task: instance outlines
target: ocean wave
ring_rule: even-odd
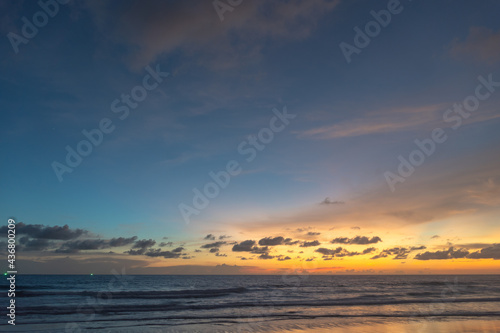
[[[100,291],[20,291],[16,293],[16,297],[29,297],[52,296],[77,296],[98,298],[105,299],[171,299],[194,298],[220,297],[232,294],[239,294],[247,292],[249,289],[242,287],[235,287],[237,288],[215,289],[193,289],[181,290],[159,291],[108,291],[104,290]]]
[[[298,301],[280,301],[272,302],[268,301],[242,302],[229,302],[214,304],[193,304],[179,303],[130,305],[126,304],[100,304],[89,306],[69,306],[61,307],[41,306],[23,307],[18,310],[19,315],[61,315],[81,313],[107,314],[112,313],[143,312],[148,312],[185,311],[226,309],[251,308],[261,307],[265,308],[282,307],[321,307],[376,306],[406,304],[470,303],[499,302],[500,298],[465,298],[459,299],[453,298],[436,300],[435,298],[423,299],[389,299],[381,300],[357,298],[334,300]],[[494,313],[500,314],[498,311]]]

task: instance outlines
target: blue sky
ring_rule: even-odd
[[[58,5],[58,11],[16,54],[8,37],[10,31],[22,36],[23,16],[30,20],[40,8],[36,2],[0,2],[2,21],[0,104],[2,110],[1,145],[3,154],[0,207],[3,221],[13,217],[27,224],[62,225],[89,230],[96,237],[107,239],[118,236],[160,240],[166,236],[191,250],[208,233],[231,234],[235,243],[253,237],[277,236],[288,228],[312,227],[325,232],[333,227],[348,230],[358,224],[366,233],[391,231],[391,224],[410,227],[401,234],[415,234],[413,227],[445,222],[454,216],[459,226],[452,238],[467,235],[467,222],[481,220],[490,234],[499,234],[493,217],[498,213],[498,201],[484,198],[498,195],[499,93],[493,93],[457,131],[451,131],[441,116],[449,108],[474,93],[480,75],[499,81],[500,40],[499,5],[496,1],[401,1],[402,11],[392,16],[390,23],[348,64],[339,46],[341,42],[353,44],[355,26],[362,28],[373,18],[370,12],[386,9],[389,1],[296,1],[242,2],[220,20],[211,2],[139,1],[75,1]],[[415,147],[414,140],[428,138],[435,127],[445,127],[449,138],[392,194],[383,175],[385,171],[397,172],[399,154],[407,157]],[[230,159],[241,162],[242,172],[188,224],[177,208],[180,203],[192,204],[193,188],[202,188],[210,179],[208,172],[223,170]],[[84,131],[97,128],[102,118],[109,118],[116,128],[70,173],[65,173],[60,183],[51,165],[55,161],[64,163],[67,145],[75,149]],[[285,108],[296,116],[250,163],[237,151],[240,143],[269,125],[274,109]],[[122,121],[111,109],[111,103],[142,83],[149,66],[170,74]],[[199,266],[219,258],[196,258]],[[327,197],[342,204],[319,205]],[[385,229],[379,225],[384,216],[391,216]],[[486,235],[477,235],[478,241],[491,242]]]

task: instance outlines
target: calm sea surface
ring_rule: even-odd
[[[117,275],[72,276],[50,275],[18,275],[16,283],[16,329],[11,331],[58,332],[145,332],[155,330],[169,332],[183,332],[188,327],[219,327],[221,332],[243,331],[266,331],[266,324],[281,322],[294,323],[329,318],[333,322],[351,318],[353,322],[378,321],[459,318],[500,319],[500,275],[475,276],[323,276],[301,275],[251,276],[167,276]],[[7,305],[7,282],[2,278],[2,293],[0,298],[4,310]],[[10,331],[4,311],[0,331]]]

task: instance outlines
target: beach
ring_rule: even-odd
[[[17,330],[29,332],[83,332],[88,331],[113,332],[367,332],[497,332],[500,320],[500,281],[496,275],[351,276],[315,275],[225,276],[194,276],[134,275],[117,277],[112,275],[90,276],[74,275],[19,276],[16,309]]]

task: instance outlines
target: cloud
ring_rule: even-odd
[[[280,245],[284,244],[285,240],[284,237],[280,236],[276,237],[273,238],[269,237],[268,237],[260,239],[258,243],[263,246],[264,245],[273,246]]]
[[[231,236],[225,235],[220,235],[219,237],[219,241],[220,240],[231,238]]]
[[[88,275],[90,271],[95,274],[114,274],[117,287],[129,285],[131,280],[138,279],[133,275],[144,274],[156,274],[163,275],[167,274],[184,275],[234,275],[266,272],[262,269],[254,266],[248,266],[228,265],[224,264],[212,266],[206,265],[181,265],[163,266],[151,267],[149,258],[141,259],[136,257],[113,255],[109,257],[96,257],[90,258],[84,257],[75,259],[68,257],[45,258],[42,260],[37,260],[18,258],[19,267],[23,267],[24,274],[81,274]]]
[[[147,252],[143,254],[150,257],[163,257],[169,259],[173,259],[180,258],[182,254],[181,252],[185,249],[181,247],[179,247],[171,251],[163,251],[160,249],[151,249]]]
[[[318,232],[309,232],[308,231],[307,236],[318,236],[322,233]]]
[[[467,258],[474,259],[493,259],[497,260],[500,259],[500,244],[493,244],[492,246],[484,248],[478,251],[471,253],[467,256]]]
[[[430,238],[432,239],[436,239],[441,237],[439,235],[435,235]]]
[[[233,252],[248,252],[252,251],[252,249],[256,242],[253,240],[247,240],[237,244],[235,244],[232,249]]]
[[[452,42],[450,46],[450,52],[451,56],[457,59],[471,60],[479,63],[494,64],[500,61],[500,31],[496,32],[485,27],[480,27],[474,26],[470,28],[469,33],[465,40],[461,41],[457,39]]]
[[[371,247],[369,248],[368,248],[364,250],[363,250],[362,254],[369,254],[377,250],[376,249],[375,247]]]
[[[388,254],[387,253],[382,251],[382,252],[377,255],[374,256],[370,258],[370,259],[374,260],[384,258],[388,256]]]
[[[294,241],[290,238],[286,238],[284,241],[284,245],[295,245],[299,243],[301,242],[297,240],[298,241]]]
[[[335,249],[319,248],[315,250],[315,252],[322,254],[326,256],[332,256],[338,253],[342,252],[343,248],[342,247],[338,247]]]
[[[388,249],[385,249],[378,254],[370,258],[371,259],[375,260],[376,259],[384,258],[389,256],[392,255],[394,260],[402,260],[407,259],[408,256],[410,252],[427,249],[426,248],[425,246],[419,246],[417,247],[412,247],[408,248],[404,247],[396,247]]]
[[[403,107],[391,109],[386,109],[368,112],[362,118],[351,119],[338,122],[332,125],[327,125],[302,131],[297,133],[300,138],[306,138],[323,140],[341,138],[356,137],[368,135],[405,131],[418,128],[426,124],[438,121],[438,112],[443,110],[444,105],[440,104],[423,106],[413,107]]]
[[[449,243],[452,245],[460,248],[473,249],[481,249],[486,247],[495,246],[495,244],[481,243],[473,243],[457,244],[453,244]]]
[[[355,252],[351,252],[341,247],[337,247],[336,249],[332,249],[322,248],[316,249],[315,252],[323,254],[323,259],[326,260],[331,260],[335,257],[345,257],[356,256],[364,254],[365,254],[366,249],[363,253]],[[372,251],[370,247],[369,252],[366,253],[368,253]]]
[[[500,205],[500,184],[498,183],[498,179],[494,179],[493,177],[488,177],[487,179],[481,182],[467,191],[468,200],[481,205],[488,206],[496,207]]]
[[[130,255],[144,255],[146,252],[148,248],[150,248],[156,244],[156,241],[155,241],[151,239],[145,240],[147,239],[142,239],[144,240],[140,240],[136,241],[132,248],[124,253],[126,253]],[[138,249],[136,250],[133,249]]]
[[[26,224],[22,222],[16,223],[16,234],[23,235],[27,235],[33,238],[55,240],[68,240],[77,238],[83,235],[88,234],[88,231],[81,229],[70,229],[68,225],[60,226],[54,226],[52,227],[39,224]],[[7,233],[7,226],[2,226],[0,229],[0,233],[5,234]]]
[[[215,240],[215,236],[213,234],[209,234],[205,236],[204,239],[205,240]]]
[[[263,247],[258,247],[256,246],[252,248],[251,253],[259,254],[268,253],[270,249],[267,246]]]
[[[345,202],[339,201],[333,201],[328,197],[326,198],[321,202],[320,201],[320,205],[340,205],[345,204]]]
[[[403,184],[399,184],[396,194],[392,193],[385,182],[381,181],[362,192],[349,198],[349,204],[334,210],[322,209],[316,205],[283,213],[279,213],[258,220],[252,219],[241,225],[241,230],[254,233],[268,227],[271,222],[275,228],[288,228],[295,231],[299,226],[302,231],[313,231],[302,227],[305,220],[316,228],[329,229],[334,221],[336,230],[358,226],[364,230],[368,228],[372,230],[385,230],[399,227],[403,224],[407,227],[452,218],[462,225],[466,219],[471,218],[477,214],[491,215],[498,206],[493,206],[494,200],[499,201],[500,196],[494,196],[490,192],[492,185],[486,186],[485,182],[489,179],[495,179],[494,184],[500,183],[500,158],[493,148],[489,147],[483,150],[474,152],[465,159],[461,156],[450,162],[443,161],[435,165],[431,163],[425,168],[431,168],[420,177],[411,177]],[[393,213],[396,207],[398,212],[407,212],[397,216]],[[484,228],[491,228],[485,220]],[[434,188],[432,192],[427,191],[430,185]],[[394,169],[398,164],[394,163]],[[478,196],[481,191],[483,195]],[[452,165],[456,167],[450,169]]]
[[[54,243],[46,239],[29,239],[29,237],[25,236],[21,238],[20,238],[19,242],[23,245],[19,246],[22,251],[44,251],[52,248],[55,246]]]
[[[161,247],[172,247],[174,243],[172,242],[162,242],[158,245]]]
[[[336,238],[331,241],[332,244],[355,244],[360,245],[375,244],[383,241],[379,238],[381,237],[376,236],[369,238],[365,236],[357,236],[355,237],[350,239],[346,237],[342,237]]]
[[[287,245],[294,245],[299,243],[299,241],[294,241],[290,238],[285,238],[281,236],[276,236],[278,237],[266,237],[259,240],[258,244],[262,246],[268,246]]]
[[[68,241],[62,244],[59,249],[56,250],[56,252],[63,253],[76,253],[82,250],[93,250],[104,249],[114,247],[118,247],[133,243],[137,239],[137,235],[129,238],[125,238],[121,237],[108,240],[96,239],[88,239],[82,240]]]
[[[202,245],[200,248],[210,249],[211,248],[217,248],[221,247],[221,246],[226,244],[226,242],[224,241],[220,241],[212,243]]]
[[[177,2],[153,0],[145,2],[111,1],[86,1],[82,4],[92,13],[93,21],[106,38],[103,42],[113,42],[123,46],[129,53],[126,61],[134,68],[140,68],[152,62],[161,55],[176,51],[183,51],[187,54],[198,54],[200,49],[204,51],[206,57],[198,59],[198,63],[208,64],[213,68],[223,69],[236,67],[242,63],[248,63],[250,59],[259,59],[262,40],[278,38],[282,39],[301,39],[309,36],[318,24],[318,20],[337,5],[339,1],[310,0],[306,1],[297,0],[273,2],[263,1],[245,1],[234,10],[225,13],[223,25],[210,2],[204,1],[191,2],[177,1]]]
[[[214,253],[219,252],[219,248],[210,248],[209,252],[212,253]]]
[[[321,243],[317,240],[313,240],[315,241],[306,241],[301,244],[300,247],[310,247],[319,246]]]
[[[266,260],[275,258],[275,257],[268,254],[268,253],[264,253],[262,254],[257,258],[262,259]]]
[[[57,253],[75,254],[83,250],[98,250],[125,246],[135,242],[134,248],[148,247],[156,244],[154,240],[146,240],[136,241],[138,236],[128,237],[119,237],[108,239],[94,239],[90,238],[84,239],[77,239],[83,236],[91,234],[87,230],[79,229],[71,229],[68,225],[51,227],[38,224],[27,224],[20,222],[16,226],[16,234],[25,236],[19,237],[20,247],[23,251],[44,251],[53,250]]]
[[[172,252],[177,253],[181,252],[185,249],[182,247],[178,247],[174,249],[173,248]]]
[[[456,250],[452,247],[451,247],[447,250],[432,252],[427,251],[427,252],[417,254],[414,258],[414,259],[419,260],[437,260],[456,259],[466,258],[469,253],[469,251],[465,249],[458,249]]]
[[[151,239],[145,240],[147,239],[142,239],[144,240],[140,240],[136,241],[132,248],[148,248],[154,246],[156,243],[157,242]],[[123,239],[123,243],[122,245],[126,245],[128,244],[129,240],[127,240]],[[117,246],[121,246],[121,245],[117,245]],[[136,236],[135,238],[137,238]]]
[[[284,256],[280,256],[279,258],[278,256],[278,261],[282,261],[291,260],[291,257],[287,256],[283,257]]]

